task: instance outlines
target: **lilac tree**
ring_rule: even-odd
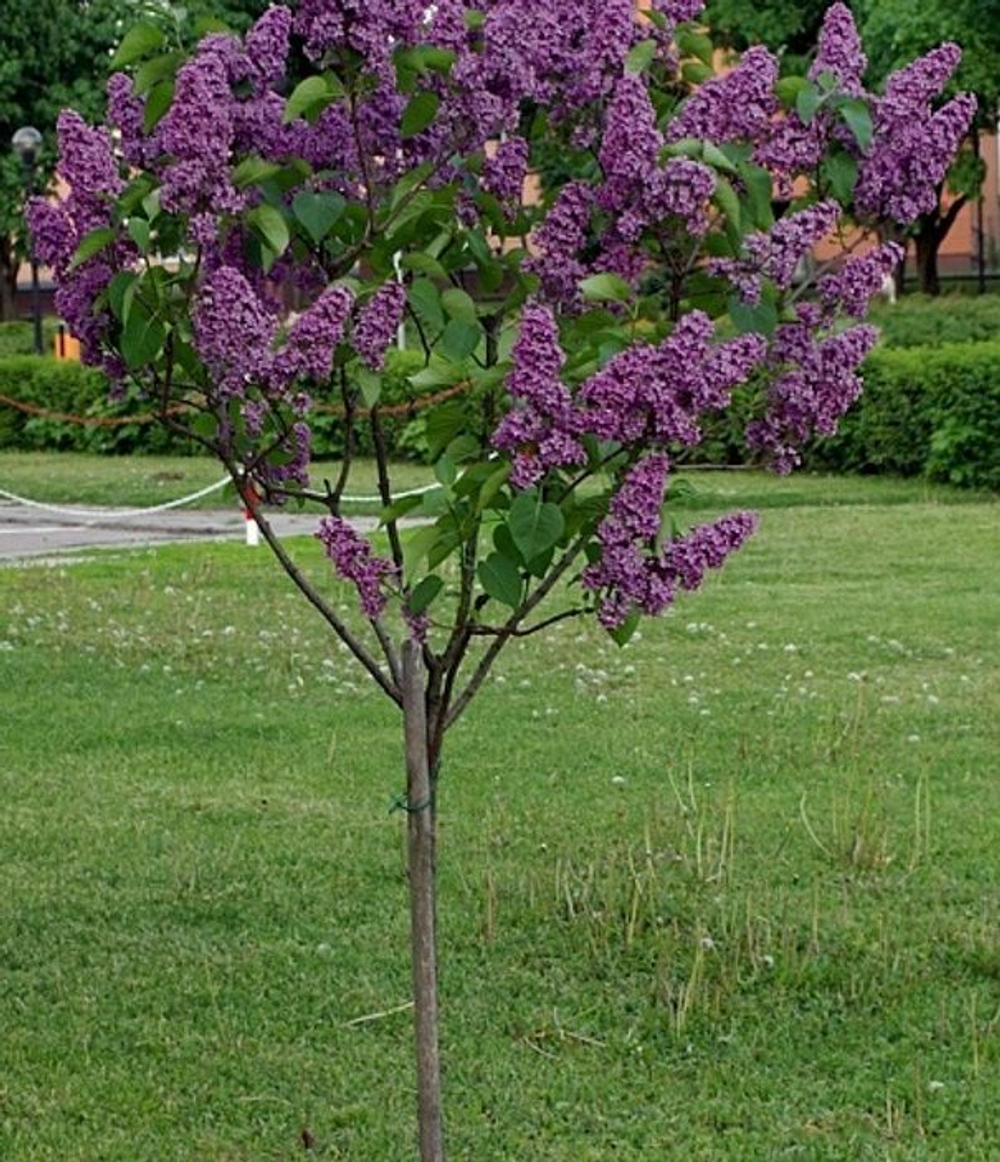
[[[108,127],[91,128],[70,111],[59,122],[65,202],[36,201],[30,216],[38,255],[58,271],[58,307],[120,390],[141,390],[171,427],[198,441],[225,464],[287,575],[402,714],[405,738],[421,1159],[443,1159],[434,931],[436,780],[445,735],[475,697],[504,646],[564,619],[593,615],[619,643],[724,562],[755,529],[751,512],[683,530],[669,517],[668,480],[676,453],[699,443],[705,418],[726,409],[738,387],[756,400],[747,440],[786,471],[813,432],[831,433],[862,387],[857,370],[877,335],[859,320],[899,252],[889,244],[803,281],[797,275],[816,242],[841,232],[847,203],[871,226],[920,213],[974,113],[968,97],[930,108],[959,54],[948,46],[892,78],[884,98],[869,98],[859,84],[863,58],[847,8],[831,8],[809,77],[780,79],[777,59],[753,47],[732,72],[710,77],[711,46],[693,24],[700,0],[661,0],[641,18],[630,0],[586,0],[562,7],[538,0],[301,0],[296,9],[272,7],[243,38],[212,34],[179,69],[134,31],[126,73],[110,80]],[[413,386],[450,393],[426,418],[438,487],[422,497],[396,498],[382,422],[381,372],[387,347],[406,318],[425,355]],[[267,506],[305,499],[326,509],[316,534],[336,576],[356,587],[360,614],[352,620],[272,532]],[[368,425],[377,456],[383,537],[367,541],[340,515],[359,427]],[[346,451],[339,477],[320,490],[309,482],[310,412],[331,398],[343,407]],[[566,175],[534,202],[522,195],[537,158],[559,151]]]

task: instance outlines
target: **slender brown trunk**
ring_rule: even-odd
[[[411,638],[403,645],[403,704],[407,781],[408,861],[411,913],[411,945],[416,1044],[420,1162],[445,1162],[440,1066],[436,956],[436,917],[435,852],[436,808],[428,752],[425,671],[421,646]]]
[[[941,238],[938,230],[932,224],[926,224],[916,236],[916,260],[919,290],[925,294],[935,296],[940,294],[941,288],[938,265],[938,256]]]
[[[10,321],[17,318],[16,303],[16,285],[18,265],[13,253],[13,245],[10,237],[0,238],[0,321]]]

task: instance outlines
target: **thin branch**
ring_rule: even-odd
[[[540,585],[511,616],[494,639],[479,663],[468,683],[451,708],[446,710],[443,729],[448,729],[459,718],[480,688],[488,675],[497,657],[505,645],[515,634],[521,624],[546,597],[569,568],[583,548],[589,534],[585,533],[576,538]]]
[[[400,689],[384,671],[362,642],[359,641],[303,573],[285,549],[258,505],[254,504],[250,506],[252,515],[269,546],[288,576],[309,602],[326,621],[380,687],[398,706],[402,707],[402,695]],[[222,459],[238,490],[243,494],[243,479],[239,468],[229,455]]]
[[[384,507],[389,508],[392,504],[391,483],[389,475],[387,447],[377,407],[372,407],[370,414],[371,428],[376,457],[379,493]],[[387,519],[386,525],[393,561],[402,576],[403,566],[403,554],[396,519]]]
[[[342,366],[340,370],[340,383],[341,395],[344,407],[344,421],[345,427],[343,460],[337,480],[329,496],[332,511],[337,514],[350,473],[354,448],[354,428],[357,393],[348,387],[346,375],[346,367]]]
[[[542,631],[561,621],[580,616],[587,612],[584,608],[573,608],[551,616],[529,627],[519,628],[508,632],[505,627],[471,626],[468,631],[472,636],[489,636],[496,637],[505,633],[512,638],[525,638]]]

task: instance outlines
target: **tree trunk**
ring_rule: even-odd
[[[935,296],[940,295],[941,287],[938,266],[938,254],[942,236],[935,225],[926,222],[915,236],[916,248],[916,261],[919,290],[925,294]]]
[[[421,646],[410,638],[403,645],[403,705],[407,779],[408,861],[411,914],[411,952],[416,1044],[420,1162],[444,1162],[443,1122],[438,1034],[438,1011],[436,954],[436,915],[435,852],[436,808],[428,750],[425,671]]]
[[[12,241],[9,237],[0,238],[0,321],[11,321],[17,319],[16,304],[16,284],[18,268],[18,263],[14,257]]]

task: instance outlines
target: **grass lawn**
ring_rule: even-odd
[[[206,457],[126,456],[118,457],[71,453],[58,454],[2,451],[0,455],[0,489],[46,503],[127,506],[152,506],[193,493],[221,479],[224,474],[213,459]],[[916,480],[827,476],[802,473],[785,480],[763,472],[691,470],[685,478],[695,486],[695,494],[684,501],[686,508],[716,508],[737,504],[768,507],[809,504],[889,505],[916,502],[951,504],[983,502],[984,496]],[[401,462],[393,466],[393,489],[398,492],[434,483],[432,470],[417,463]],[[374,460],[358,459],[353,468],[347,495],[370,497],[377,494],[377,478]],[[312,466],[312,484],[318,489],[337,478],[339,464],[320,461]],[[204,497],[192,507],[215,508],[236,505],[233,489]],[[349,511],[377,512],[377,503],[346,505]]]
[[[570,623],[515,647],[450,741],[442,776],[441,925],[445,1081],[451,1157],[466,1162],[634,1162],[798,1159],[986,1162],[1000,1157],[1000,854],[1000,615],[997,504],[885,481],[763,480],[733,473],[706,480],[692,507],[763,505],[761,533],[719,576],[620,652],[594,627]],[[399,724],[264,554],[228,544],[105,554],[76,565],[0,569],[0,853],[0,1157],[7,1162],[275,1162],[302,1157],[378,1162],[413,1159],[412,1066],[408,987],[401,817],[388,809],[401,786]],[[320,576],[317,547],[304,540],[300,550]],[[9,486],[12,458],[0,457],[0,486]]]

